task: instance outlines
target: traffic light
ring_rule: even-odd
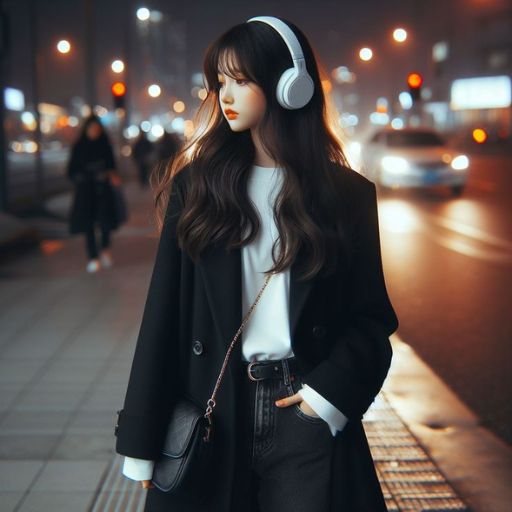
[[[417,101],[421,99],[421,89],[423,82],[423,78],[421,74],[416,72],[410,72],[407,77],[407,83],[411,97],[412,97],[413,101]]]
[[[126,83],[119,81],[116,82],[111,85],[111,90],[113,97],[114,109],[125,109]]]

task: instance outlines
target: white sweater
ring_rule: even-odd
[[[272,244],[278,237],[278,232],[273,215],[272,207],[282,184],[283,173],[281,168],[269,168],[253,165],[249,179],[248,188],[249,196],[260,214],[261,228],[255,240],[242,248],[242,315],[244,316],[255,298],[265,279],[263,272],[270,269],[273,264],[271,253]],[[291,346],[289,326],[289,268],[286,271],[273,276],[248,321],[241,335],[242,349],[242,358],[247,361],[289,358],[294,355]],[[344,427],[348,420],[345,415],[305,383],[298,392],[301,396],[321,418],[327,422],[333,436]],[[135,480],[151,480],[154,461],[125,457],[123,475]],[[279,254],[278,246],[275,254]]]

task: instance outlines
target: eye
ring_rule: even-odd
[[[237,79],[236,81],[238,85],[244,85],[248,83],[249,81],[250,80],[242,79]],[[241,83],[238,82],[243,82]]]

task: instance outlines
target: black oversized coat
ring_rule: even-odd
[[[346,226],[350,237],[350,264],[345,268],[338,268],[335,276],[299,282],[297,268],[303,256],[301,250],[290,269],[290,305],[289,316],[292,348],[302,370],[304,381],[343,412],[350,420],[334,439],[330,512],[377,512],[386,510],[382,494],[361,420],[380,389],[389,369],[392,353],[389,337],[398,327],[398,320],[388,296],[382,269],[376,191],[374,184],[354,170],[339,167],[339,199],[347,204]],[[187,167],[176,178],[159,244],[123,407],[118,416],[116,452],[127,456],[155,460],[160,452],[170,411],[181,392],[185,392],[204,405],[210,397],[227,349],[241,322],[241,250],[208,249],[196,266],[177,245],[175,233],[176,222],[184,202],[187,173]],[[239,372],[233,371],[238,365],[229,365],[217,396],[217,405],[213,413],[218,444],[211,481],[215,490],[210,504],[204,508],[194,502],[168,495],[155,488],[147,490],[146,511],[206,512],[239,512],[234,505],[237,486],[235,466],[237,443],[236,409]],[[230,363],[241,358],[241,345],[235,344]],[[203,350],[192,350],[199,341]]]
[[[124,220],[116,204],[115,191],[106,173],[116,168],[112,147],[106,143],[86,140],[78,142],[73,148],[67,170],[67,175],[74,185],[74,191],[69,220],[69,232],[73,234],[87,232],[92,226],[97,225],[108,230],[118,229]]]

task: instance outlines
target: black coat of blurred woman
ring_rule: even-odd
[[[111,231],[119,228],[120,220],[116,209],[113,186],[120,185],[120,177],[116,170],[116,165],[112,147],[107,134],[99,118],[92,114],[84,123],[81,134],[73,146],[67,172],[69,178],[75,186],[75,192],[70,217],[69,230],[71,234],[81,233],[85,234],[88,262],[85,270],[90,273],[98,271],[101,267],[108,268],[112,266],[112,256],[110,251]],[[96,226],[101,230],[101,243],[97,244],[96,233]],[[101,254],[98,256],[98,245],[101,245]]]

